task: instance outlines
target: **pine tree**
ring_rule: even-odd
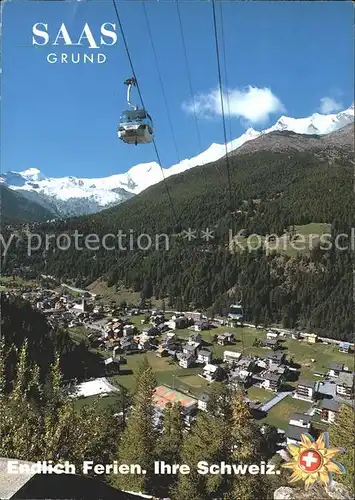
[[[41,423],[37,413],[31,405],[28,399],[29,389],[31,385],[31,372],[28,357],[28,347],[26,341],[18,353],[18,361],[16,367],[16,375],[13,385],[13,390],[8,394],[3,394],[1,398],[0,445],[0,454],[3,456],[11,456],[25,460],[32,460],[36,458],[41,447]],[[0,362],[3,366],[5,362]],[[0,358],[4,359],[3,354]]]
[[[230,455],[230,442],[227,437],[227,427],[221,424],[221,420],[205,413],[197,416],[196,421],[189,434],[186,435],[183,443],[181,455],[181,463],[189,465],[191,472],[189,475],[179,475],[177,486],[173,489],[172,494],[173,500],[207,500],[221,497],[226,487],[227,476],[213,475],[209,474],[205,475],[197,473],[197,464],[201,461],[205,461],[211,464],[219,463],[222,459],[227,462]]]
[[[353,493],[355,493],[355,439],[353,430],[355,419],[355,409],[348,405],[342,405],[335,421],[331,426],[329,435],[331,446],[344,448],[345,452],[334,459],[344,465],[346,470],[344,475],[336,475],[335,480],[342,483]]]
[[[135,376],[135,386],[133,390],[134,395],[135,394],[140,386],[140,379],[143,374],[150,368],[150,365],[146,353],[142,359],[142,360],[138,366]]]
[[[156,381],[154,375],[150,366],[144,370],[141,366],[133,400],[133,408],[128,420],[121,442],[119,443],[118,454],[121,463],[135,464],[139,464],[146,473],[141,475],[123,475],[116,479],[121,489],[132,491],[141,492],[150,492],[154,485],[155,477],[153,471],[155,457],[156,433],[154,425],[154,407],[152,403],[152,398],[156,385]]]
[[[253,420],[248,406],[244,401],[244,394],[240,391],[236,391],[233,396],[232,401],[232,420],[231,425],[232,445],[233,449],[232,454],[232,461],[238,464],[240,463],[252,465],[260,463],[262,456],[262,448],[263,440],[259,429]],[[253,500],[257,498],[266,498],[266,483],[263,476],[247,475],[242,476],[236,475],[233,478],[233,485],[226,498],[232,500]]]
[[[164,413],[163,431],[157,442],[157,447],[156,456],[159,461],[163,461],[168,464],[180,463],[180,457],[183,438],[183,421],[181,404],[177,403],[173,405],[169,403],[165,406]],[[155,489],[155,494],[160,497],[167,495],[169,487],[173,487],[177,479],[177,476],[162,475],[156,477],[155,481],[157,486]]]

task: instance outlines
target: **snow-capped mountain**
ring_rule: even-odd
[[[155,162],[137,164],[125,173],[101,178],[79,178],[73,177],[45,178],[37,168],[30,168],[21,172],[10,171],[0,176],[0,181],[11,189],[20,191],[22,195],[50,210],[57,216],[70,216],[96,212],[113,205],[118,204],[141,192],[148,187],[162,181],[162,173],[159,165]],[[196,166],[201,166],[222,158],[228,152],[234,151],[247,142],[274,131],[290,131],[300,134],[324,135],[337,130],[354,121],[354,102],[351,107],[339,113],[326,115],[316,113],[309,117],[303,118],[296,118],[281,116],[273,126],[260,132],[250,128],[238,138],[230,142],[226,145],[213,143],[208,149],[193,158],[187,159],[164,170],[165,178],[185,171]]]

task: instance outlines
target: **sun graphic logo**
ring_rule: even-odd
[[[345,473],[345,467],[339,463],[334,462],[332,459],[345,451],[343,448],[329,447],[329,433],[322,433],[316,441],[308,434],[301,434],[301,443],[298,445],[287,445],[292,458],[289,462],[281,465],[282,467],[292,469],[293,473],[290,479],[290,483],[302,480],[304,481],[306,490],[311,487],[314,483],[319,482],[327,486],[332,486],[332,473],[336,473],[341,474]]]

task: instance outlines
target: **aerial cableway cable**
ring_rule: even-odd
[[[164,100],[166,110],[169,124],[177,157],[179,164],[180,158],[178,150],[177,143],[175,136],[173,127],[167,99],[165,94],[163,81],[159,67],[158,59],[154,44],[148,16],[147,11],[145,4],[145,0],[142,0],[142,4],[143,8],[149,36],[151,43],[153,53],[159,79],[163,98]]]
[[[226,122],[225,117],[224,104],[224,100],[222,82],[220,62],[219,49],[218,37],[216,16],[215,1],[216,0],[212,0],[212,9],[214,30],[215,44],[217,63],[220,96],[223,127],[224,139],[226,151],[226,162],[228,181],[229,188],[230,208],[231,213],[235,212],[234,211],[234,206],[233,193],[231,183],[231,178],[229,161],[227,141]]]
[[[139,85],[134,68],[132,60],[124,32],[122,23],[120,17],[116,2],[115,0],[112,0],[117,19],[120,29],[125,48],[131,69],[133,77],[136,82],[136,86],[142,106],[145,109],[144,103]],[[163,169],[161,163],[160,156],[156,144],[155,139],[153,139],[153,143],[158,162],[160,168],[162,173],[164,183],[167,193],[168,197],[175,220],[175,221],[178,226],[178,219],[174,207],[172,199],[169,188],[167,184]]]
[[[192,85],[190,69],[187,55],[187,51],[184,34],[182,23],[181,13],[179,4],[179,0],[176,0],[176,4],[179,23],[182,44],[187,72],[191,101],[193,105],[193,111],[195,122],[198,141],[199,151],[202,152],[202,144],[201,137],[196,110],[196,105]],[[205,170],[202,165],[202,170],[206,184],[207,180]]]
[[[220,2],[219,7],[220,7],[221,29],[222,44],[223,52],[224,69],[225,77],[225,83],[227,91],[226,95],[227,99],[228,120],[229,130],[229,139],[231,142],[232,138],[232,133],[231,120],[229,90],[228,80],[227,65],[226,48],[225,44],[224,27],[223,6],[222,2]]]

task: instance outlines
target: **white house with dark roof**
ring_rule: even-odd
[[[233,344],[235,340],[234,335],[233,333],[227,332],[219,335],[218,334],[217,341],[218,345],[222,345],[222,346],[230,344]]]
[[[223,370],[217,365],[207,364],[203,369],[203,377],[207,380],[211,382],[215,380],[220,380],[222,376]]]
[[[232,363],[234,363],[238,361],[238,359],[243,355],[239,352],[230,351],[226,350],[225,352],[224,350],[223,361],[223,362]]]
[[[323,422],[332,423],[333,423],[339,411],[340,405],[338,402],[333,399],[325,399],[320,402],[319,407],[321,411],[320,413],[320,417]]]
[[[339,352],[348,353],[351,351],[351,344],[348,342],[341,342],[339,345]]]
[[[179,360],[179,366],[181,366],[183,368],[188,368],[193,365],[196,359],[193,353],[191,352],[189,353],[181,353],[177,354],[177,356]]]
[[[354,373],[350,372],[341,372],[338,377],[336,384],[336,395],[347,399],[351,399],[354,395]]]
[[[202,393],[198,399],[198,409],[202,410],[203,411],[207,411],[207,408],[210,397],[208,394],[209,393]]]
[[[201,346],[202,345],[198,342],[189,342],[191,343],[186,343],[183,347],[183,353],[188,354],[192,353],[195,357],[196,358],[197,358],[197,354],[199,349]]]
[[[254,375],[253,378],[260,378],[260,387],[269,390],[276,392],[277,392],[280,386],[282,377],[280,374],[270,372],[268,370],[262,373],[261,373],[259,377],[258,377]]]
[[[202,337],[200,333],[196,332],[189,335],[188,343],[201,343],[202,341]]]
[[[198,351],[197,360],[198,363],[209,364],[211,361],[212,357],[212,353],[207,349],[202,349]]]
[[[340,373],[344,371],[344,364],[331,362],[333,363],[329,363],[328,368],[328,375],[331,377],[339,377]]]
[[[317,383],[313,381],[299,381],[293,396],[294,398],[303,400],[308,401],[313,401],[314,398],[317,391]]]
[[[309,415],[297,413],[291,413],[290,420],[285,433],[286,440],[287,444],[298,444],[301,440],[301,434],[310,434],[311,430],[311,416]]]
[[[290,425],[293,425],[307,429],[309,429],[311,424],[312,417],[309,415],[295,412],[291,414],[289,422]]]

